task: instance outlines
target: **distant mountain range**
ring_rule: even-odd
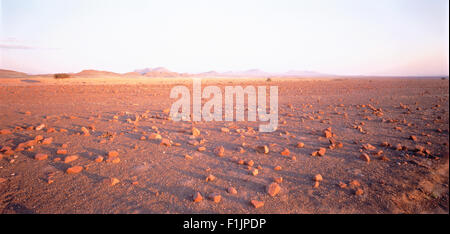
[[[121,74],[107,71],[93,70],[86,70],[76,73],[68,73],[73,77],[81,77],[86,78],[90,77],[94,78],[99,77],[111,78],[128,77],[143,77],[141,78],[150,77],[198,77],[219,78],[234,77],[253,78],[262,77],[260,78],[269,77],[332,77],[336,75],[326,74],[310,71],[299,71],[293,70],[283,73],[272,73],[263,71],[258,69],[254,69],[242,71],[234,71],[220,72],[212,71],[200,73],[193,73],[193,74],[173,72],[163,67],[157,67],[155,68],[151,68],[137,69],[131,72]],[[32,75],[27,75],[29,74],[8,70],[4,70],[0,69],[0,78],[21,78],[31,76],[52,76],[52,74]]]

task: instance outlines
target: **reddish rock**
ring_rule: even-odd
[[[370,163],[370,158],[368,154],[367,153],[363,153],[360,155],[360,159],[361,159],[367,162],[368,163]]]
[[[202,195],[198,192],[196,192],[193,197],[193,202],[197,202],[195,203],[200,202],[204,199],[203,198]]]
[[[268,154],[269,152],[269,147],[265,145],[261,145],[263,146],[257,146],[256,151],[260,153]]]
[[[119,153],[116,151],[111,151],[109,152],[108,153],[108,158],[111,158],[119,156]]]
[[[357,190],[356,188],[355,195],[359,196],[362,195],[363,195],[364,191],[362,189],[358,188]]]
[[[44,139],[42,142],[43,145],[47,145],[52,143],[53,142],[53,138],[51,137]]]
[[[326,148],[321,148],[317,151],[317,155],[322,156],[324,156],[326,152]]]
[[[202,146],[198,148],[197,147],[197,151],[202,152],[206,150],[206,147]]]
[[[213,175],[211,174],[210,174],[206,177],[206,182],[213,181],[217,178]]]
[[[215,151],[217,156],[222,157],[224,156],[225,152],[225,150],[223,146],[220,146],[216,148]]]
[[[258,168],[257,170],[256,168],[252,170],[251,173],[254,177],[255,176],[259,174]]]
[[[162,138],[160,144],[161,145],[163,145],[169,147],[172,145],[170,140],[166,138]]]
[[[148,139],[153,140],[161,140],[162,138],[160,134],[152,133],[148,136]]]
[[[282,177],[276,177],[272,179],[274,180],[274,182],[279,184],[282,183],[283,179]]]
[[[350,182],[350,186],[355,187],[357,187],[361,186],[360,182],[358,180],[354,180]]]
[[[39,131],[43,129],[45,126],[45,124],[41,124],[34,129],[38,131]]]
[[[251,200],[251,204],[256,208],[259,208],[264,206],[264,202],[262,201],[255,200]]]
[[[237,194],[237,190],[233,187],[229,187],[227,190],[227,192],[230,194],[234,194],[232,195]]]
[[[66,171],[67,174],[75,174],[80,173],[83,169],[83,167],[79,166],[75,166],[68,168]]]
[[[65,163],[69,163],[74,161],[78,159],[80,157],[77,155],[73,155],[65,157],[64,161]]]
[[[314,181],[321,182],[319,181],[323,181],[323,176],[322,178],[321,174],[316,174],[314,177]]]
[[[111,179],[106,179],[108,184],[110,185],[108,186],[113,186],[119,183],[121,181],[116,178],[109,178]]]
[[[208,198],[213,201],[213,202],[218,203],[221,201],[221,195],[217,193],[212,193],[208,195]]]
[[[40,141],[44,139],[45,138],[41,135],[37,135],[34,139],[36,141]]]
[[[98,162],[99,163],[103,161],[104,159],[104,157],[102,156],[97,156],[97,159],[96,157],[95,162]]]
[[[35,155],[35,159],[41,161],[39,160],[44,160],[48,158],[48,155],[47,154],[39,153]]]
[[[201,134],[199,129],[198,129],[194,127],[193,127],[191,131],[192,135],[192,136],[196,137],[200,135]]]
[[[85,127],[81,127],[81,130],[84,136],[90,136],[90,134],[89,130]]]
[[[280,192],[281,188],[277,183],[271,183],[266,189],[267,193],[271,196],[273,197],[277,195]]]
[[[12,130],[7,129],[4,129],[0,130],[0,135],[5,135],[13,133],[10,131]]]
[[[281,153],[282,156],[289,156],[290,154],[290,153],[289,149],[285,148]]]

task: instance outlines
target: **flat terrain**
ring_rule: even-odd
[[[448,162],[449,144],[449,80],[431,79],[330,79],[326,80],[276,79],[269,82],[263,79],[240,80],[203,79],[203,86],[216,85],[223,89],[228,85],[277,85],[279,89],[279,126],[277,131],[270,133],[258,133],[259,122],[174,122],[168,118],[167,110],[175,100],[169,98],[171,87],[182,84],[192,87],[191,79],[76,79],[56,80],[49,78],[0,79],[0,213],[449,213]],[[194,202],[194,196],[199,192],[203,198],[202,202]],[[222,196],[220,202],[214,202],[211,193]],[[270,150],[267,154],[257,150],[264,145]],[[251,200],[265,203],[256,209]],[[326,149],[324,156],[316,155],[320,148]],[[314,179],[318,173],[324,179],[316,183]],[[81,166],[81,172],[71,173],[76,166]],[[192,128],[199,129],[200,135],[192,134]],[[217,152],[221,145],[224,149],[223,156]],[[231,186],[236,190],[236,194],[228,192]],[[215,179],[207,182],[208,175],[213,175]],[[253,175],[254,169],[258,169],[258,175]]]

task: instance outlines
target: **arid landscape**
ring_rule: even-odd
[[[246,77],[210,78],[208,73],[202,74],[202,86],[215,85],[223,90],[225,86],[278,86],[279,125],[277,131],[266,133],[258,132],[258,122],[239,121],[235,122],[174,122],[169,116],[168,111],[175,100],[168,97],[173,86],[182,85],[192,88],[191,76],[178,74],[173,78],[155,75],[130,74],[104,78],[104,72],[97,75],[91,71],[66,79],[55,79],[51,76],[29,76],[22,73],[4,72],[0,84],[0,213],[210,213],[443,213],[449,213],[449,86],[448,79],[435,78],[325,77],[300,78],[278,77],[266,78]]]

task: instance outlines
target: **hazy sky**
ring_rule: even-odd
[[[163,66],[176,72],[190,72],[244,70],[256,68],[271,72],[282,72],[290,70],[311,70],[326,73],[356,75],[448,75],[449,42],[448,21],[449,5],[448,0],[291,0],[252,1],[236,0],[167,0],[161,1],[139,0],[0,0],[0,68],[33,73],[78,72],[84,69],[95,69],[119,72],[127,72],[138,68]]]

